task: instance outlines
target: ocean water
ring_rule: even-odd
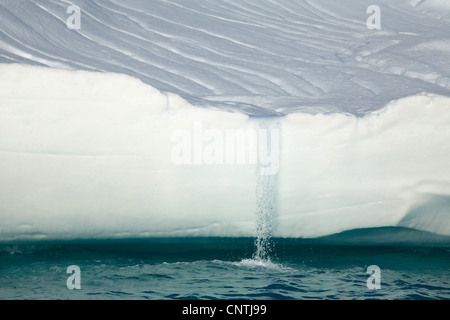
[[[152,300],[197,299],[211,300],[218,299],[298,300],[313,299],[450,299],[450,250],[449,246],[359,245],[328,244],[297,239],[272,239],[267,260],[254,259],[255,238],[168,238],[164,239],[126,240],[114,241],[4,244],[0,246],[0,299],[148,299]],[[66,272],[71,264],[80,267],[80,289],[69,290],[67,280],[73,274]],[[369,288],[367,268],[373,264],[379,267],[379,289]]]

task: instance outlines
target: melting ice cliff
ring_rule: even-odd
[[[352,229],[400,226],[450,236],[450,100],[450,7],[447,0],[376,0],[381,12],[381,30],[370,30],[366,25],[372,0],[213,0],[86,0],[0,0],[0,240],[105,238],[183,236],[243,236],[318,237]],[[268,120],[262,116],[276,117],[279,138],[279,157],[267,158],[275,176],[257,175],[266,169],[249,151],[241,163],[233,153],[213,154],[211,140],[228,132],[257,132]],[[81,29],[67,28],[69,4],[81,8]],[[254,140],[247,140],[244,150],[255,150]],[[192,147],[191,153],[178,152],[180,145]],[[183,144],[185,134],[193,139]],[[221,156],[228,161],[214,162]]]
[[[256,216],[256,165],[252,163],[196,165],[176,164],[171,157],[174,148],[173,133],[176,129],[193,130],[195,122],[201,121],[204,130],[246,130],[254,125],[254,119],[241,113],[194,107],[176,95],[163,93],[127,75],[81,71],[70,71],[14,64],[2,64],[0,70],[0,240],[144,237],[149,236],[253,236]],[[319,114],[293,113],[280,118],[280,162],[277,177],[277,211],[273,229],[273,236],[290,237],[316,237],[351,229],[385,226],[403,226],[450,236],[449,202],[450,196],[450,99],[443,96],[424,94],[393,101],[384,108],[362,117],[342,114]]]

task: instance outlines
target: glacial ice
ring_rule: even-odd
[[[268,193],[257,186],[262,181],[253,157],[258,147],[251,139],[245,141],[245,161],[213,163],[223,155],[211,152],[213,144],[208,140],[195,150],[199,130],[210,139],[226,136],[226,132],[254,132],[270,115],[279,123],[279,158],[268,158],[277,170],[270,195],[273,235],[283,237],[319,237],[353,229],[401,226],[450,236],[450,63],[450,6],[447,0],[376,0],[381,12],[381,31],[366,28],[367,8],[375,3],[371,0],[211,0],[113,0],[109,1],[93,0],[0,0],[0,240],[107,238],[185,236],[255,236],[257,207]],[[174,161],[180,131],[191,134],[185,144],[192,146],[192,163]],[[66,27],[68,5],[81,7],[81,30],[71,30]]]
[[[2,64],[0,68],[0,240],[31,239],[115,238],[157,236],[251,236],[255,235],[256,165],[251,163],[238,164],[180,165],[173,162],[171,156],[175,143],[171,138],[176,129],[193,130],[194,121],[201,121],[203,127],[221,131],[253,128],[258,119],[241,113],[195,107],[176,95],[163,93],[139,80],[126,75],[83,71],[71,71],[26,65]],[[450,98],[429,94],[422,94],[393,101],[383,108],[361,117],[341,113],[321,114],[292,113],[280,118],[280,169],[277,176],[278,204],[272,235],[284,237],[316,237],[353,229],[387,226],[404,226],[450,236],[448,203],[450,195],[450,144]]]

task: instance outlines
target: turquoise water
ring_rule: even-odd
[[[272,239],[270,260],[264,261],[252,259],[255,250],[253,238],[182,238],[176,239],[156,239],[62,243],[0,244],[0,299],[220,299],[446,299],[450,299],[450,246],[355,245],[322,243],[296,239]],[[72,264],[80,267],[80,289],[69,290],[66,283],[70,275],[66,270]],[[368,289],[367,282],[368,276],[367,267],[376,264],[380,269],[380,289]]]

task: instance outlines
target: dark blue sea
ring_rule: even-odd
[[[318,300],[377,299],[450,299],[450,246],[447,238],[420,243],[396,237],[397,231],[383,230],[376,241],[368,231],[314,240],[300,239],[271,239],[269,258],[265,260],[255,258],[255,238],[180,238],[158,239],[88,240],[79,241],[23,243],[5,243],[0,245],[0,299],[36,299],[40,300],[67,299],[148,299],[152,300],[195,299],[213,300],[218,299],[299,300],[310,299]],[[386,242],[383,232],[390,234],[391,241]],[[370,266],[377,266],[377,272],[371,271]],[[68,266],[77,266],[79,270],[75,271]]]

